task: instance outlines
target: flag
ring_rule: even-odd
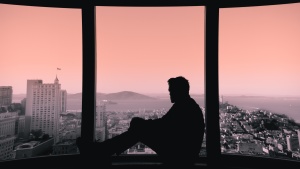
[[[61,68],[57,68],[57,70],[61,70]]]

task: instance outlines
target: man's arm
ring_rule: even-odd
[[[131,119],[129,130],[131,131],[135,130],[134,131],[142,130],[146,128],[155,130],[156,129],[161,129],[161,128],[163,124],[163,120],[164,122],[163,118],[155,119],[148,119],[146,120],[142,118],[138,117],[135,117]]]

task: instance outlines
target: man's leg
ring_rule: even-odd
[[[165,147],[164,140],[161,140],[161,138],[158,132],[159,131],[153,130],[153,129],[144,119],[137,117],[135,117],[131,119],[129,130],[119,135],[100,143],[101,144],[97,144],[99,150],[104,148],[111,155],[115,154],[120,154],[126,150],[133,146],[138,142],[142,142],[153,150],[158,153],[163,152],[163,151]]]
[[[160,137],[158,132],[151,129],[153,127],[145,125],[145,123],[143,119],[135,117],[131,120],[130,127],[127,131],[121,134],[110,139],[106,140],[102,142],[94,142],[90,144],[83,143],[82,139],[80,138],[77,139],[77,146],[78,146],[81,153],[84,152],[93,152],[93,154],[97,154],[101,156],[110,156],[114,154],[119,154],[123,152],[134,145],[138,142],[142,142],[152,149],[158,153],[158,152],[162,152],[164,148],[163,139],[162,141]]]
[[[111,155],[115,154],[119,155],[120,154],[126,150],[133,146],[139,141],[135,133],[128,131],[125,132],[110,139],[104,141],[104,142],[99,143],[95,144],[98,146],[96,149],[100,148],[99,149],[99,150],[102,148],[106,149],[109,154]]]
[[[83,142],[81,137],[78,138],[76,144],[77,142],[77,145],[81,154],[87,154],[89,153],[98,155],[103,156],[110,156],[117,153],[118,154],[122,153],[123,152],[134,145],[134,144],[138,142],[137,137],[135,137],[134,133],[126,131],[126,132],[123,133],[110,139],[106,140],[102,142],[98,142],[88,143]]]

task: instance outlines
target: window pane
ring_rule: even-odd
[[[81,109],[81,97],[75,94],[81,92],[82,76],[82,62],[81,17],[80,10],[72,9],[19,6],[15,5],[6,5],[0,4],[0,18],[1,22],[0,33],[0,49],[1,63],[0,70],[1,74],[0,85],[0,101],[1,107],[0,120],[0,160],[6,160],[35,157],[40,156],[77,153],[77,147],[74,139],[80,135]]]
[[[133,117],[141,117],[145,119],[155,119],[160,118],[166,114],[172,105],[169,97],[168,86],[168,79],[172,77],[183,76],[189,80],[190,84],[190,93],[202,109],[204,114],[204,37],[204,7],[161,7],[157,8],[145,7],[96,7],[97,47],[97,103],[96,136],[97,140],[102,141],[112,138],[124,132],[129,128],[130,122]],[[125,154],[157,154],[146,145],[140,142],[123,152]],[[204,138],[201,154],[206,156],[205,149],[205,140]],[[178,137],[189,137],[182,133],[178,133]],[[182,113],[182,117],[190,115]]]
[[[227,9],[221,9],[220,14],[220,96],[220,117],[222,153],[235,153],[266,157],[295,159],[299,159],[300,97],[300,83],[299,74],[300,70],[299,63],[300,24],[299,20],[300,14],[300,4],[291,4],[271,6]]]

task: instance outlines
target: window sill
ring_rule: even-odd
[[[30,166],[31,169],[40,169],[41,167],[44,169],[56,169],[83,168],[95,166],[96,168],[101,167],[101,158],[93,164],[82,159],[80,155],[77,154],[75,155],[48,156],[24,159],[4,161],[0,162],[0,168],[10,169],[13,168],[18,168],[26,166]],[[220,165],[224,169],[246,169],[269,168],[299,168],[300,164],[300,161],[282,159],[267,157],[260,157],[241,155],[234,155],[222,154],[221,157]],[[114,168],[118,169],[131,168],[129,169],[141,168],[145,169],[150,168],[155,168],[159,169],[164,167],[159,159],[157,155],[152,155],[147,154],[143,155],[128,155],[112,156],[112,165],[108,168]],[[199,168],[203,169],[208,168],[207,163],[207,157],[199,157],[198,162],[191,168]]]

